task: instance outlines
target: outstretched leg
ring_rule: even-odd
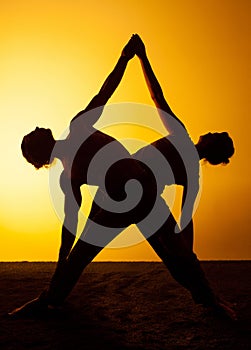
[[[187,247],[186,241],[183,235],[185,233],[174,234],[176,233],[170,234],[170,228],[174,229],[176,223],[172,222],[172,218],[168,218],[168,219],[161,229],[148,239],[148,241],[158,255],[162,260],[169,270],[174,279],[184,287],[189,290],[195,303],[207,306],[215,304],[216,298],[214,293],[210,286],[208,281],[197,257],[195,253]]]
[[[230,305],[216,296],[209,283],[198,259],[196,255],[193,251],[193,227],[192,222],[180,233],[176,234],[175,231],[176,221],[170,212],[168,207],[166,205],[166,215],[168,218],[158,231],[151,236],[146,238],[148,241],[158,255],[162,260],[169,270],[174,279],[184,287],[189,290],[195,303],[197,304],[201,304],[206,307],[211,308],[217,313],[236,320],[236,316]],[[139,227],[142,233],[144,234],[144,227]]]
[[[89,218],[99,222],[100,226],[99,232],[96,231],[96,225],[89,220],[83,231],[81,236],[73,248],[68,257],[64,262],[59,262],[50,283],[48,290],[44,291],[39,297],[14,310],[8,314],[11,317],[23,317],[40,315],[46,313],[48,309],[56,308],[61,305],[70,293],[76,284],[80,276],[84,269],[107,244],[121,232],[125,228],[114,228],[106,232],[110,232],[110,234],[104,236],[99,242],[104,243],[99,245],[91,244],[90,241],[99,241],[98,234],[102,233],[102,224],[104,228],[109,227],[109,225],[111,218],[104,210],[97,210],[97,206],[94,202],[89,217]]]
[[[44,296],[49,304],[54,305],[61,305],[69,294],[77,282],[85,267],[96,257],[98,253],[118,235],[124,228],[109,228],[112,218],[112,214],[109,216],[106,211],[102,210],[97,211],[96,205],[94,202],[88,221],[80,237],[70,253],[67,259],[53,276],[48,290]],[[97,221],[100,225],[95,225]]]

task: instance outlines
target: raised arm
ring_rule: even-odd
[[[146,82],[152,98],[155,104],[158,109],[160,117],[162,121],[169,133],[172,133],[176,130],[172,130],[175,128],[175,123],[172,123],[171,118],[168,118],[166,114],[167,113],[173,117],[183,128],[185,128],[184,124],[180,120],[173,112],[165,99],[160,85],[153,71],[147,56],[144,43],[136,33],[133,37],[135,47],[135,51],[140,60]],[[165,113],[161,112],[164,111]]]
[[[99,92],[90,102],[85,109],[77,114],[73,119],[74,120],[80,117],[85,118],[86,117],[85,113],[98,107],[104,106],[112,95],[118,86],[122,78],[126,68],[128,62],[134,55],[134,42],[131,38],[122,51],[121,55],[118,60],[118,61],[113,70],[109,75],[103,84]],[[95,115],[91,117],[91,123],[92,125],[97,122],[102,112],[103,108],[100,108]]]

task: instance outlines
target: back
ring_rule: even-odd
[[[169,138],[172,137],[164,137],[141,149],[134,154],[133,158],[141,161],[149,166],[153,166],[158,177],[159,185],[162,189],[165,185],[170,185],[174,184],[181,185],[186,185],[187,179],[186,170],[182,159],[178,151]]]

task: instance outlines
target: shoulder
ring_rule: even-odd
[[[79,132],[79,131],[87,126],[87,120],[84,115],[85,113],[85,111],[81,111],[71,120],[69,128],[71,133],[75,132]]]
[[[84,129],[82,128],[87,127],[93,127],[93,126],[97,121],[100,117],[103,111],[104,107],[103,105],[98,106],[98,103],[95,107],[95,105],[89,107],[89,106],[85,109],[81,111],[71,120],[70,125],[70,129],[71,131]]]

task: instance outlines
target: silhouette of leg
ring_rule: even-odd
[[[140,205],[136,206],[135,210],[126,211],[122,213],[118,213],[110,212],[100,208],[98,202],[93,201],[92,208],[87,222],[80,238],[70,253],[67,259],[56,271],[53,277],[48,291],[46,297],[49,303],[55,305],[60,305],[69,294],[76,283],[85,267],[91,262],[98,253],[122,231],[132,223],[139,221],[143,217],[148,214],[155,200],[156,194],[154,184],[149,191],[143,192],[143,199]],[[95,198],[101,200],[103,208],[107,208],[106,203],[106,198],[101,191],[97,191]],[[115,194],[119,199],[120,190],[123,186],[118,183],[114,183],[111,187]],[[140,172],[139,177],[145,187],[148,186],[148,177],[141,173]],[[130,170],[130,176],[132,171],[137,171],[137,168]]]
[[[209,284],[202,269],[199,261],[196,255],[193,251],[192,245],[193,237],[193,230],[191,225],[188,225],[186,229],[180,233],[176,234],[174,231],[176,225],[176,221],[165,203],[167,219],[157,232],[147,238],[148,241],[157,254],[162,260],[169,270],[174,279],[183,286],[190,291],[195,303],[206,305],[214,305],[216,301],[216,297]],[[146,228],[139,224],[139,228],[143,234]]]
[[[94,202],[86,225],[80,237],[70,253],[66,261],[61,264],[52,278],[48,291],[44,293],[42,293],[41,298],[46,300],[48,304],[56,306],[62,304],[73,288],[76,284],[85,267],[95,258],[98,253],[124,229],[124,227],[118,228],[109,228],[110,223],[112,222],[113,226],[116,226],[116,218],[111,212],[110,214],[101,209],[97,211],[97,206]],[[95,225],[97,221],[99,224]]]
[[[57,275],[53,277],[49,289],[44,296],[47,300],[48,304],[56,306],[57,305],[61,305],[69,294],[77,282],[84,269],[94,258],[102,249],[102,247],[95,246],[84,241],[79,240],[76,244],[69,256],[66,262],[61,266],[60,270],[57,271]]]
[[[102,247],[95,246],[86,242],[79,240],[76,244],[67,260],[59,266],[58,266],[52,278],[48,291],[43,291],[41,295],[37,298],[12,311],[8,315],[14,318],[36,316],[41,315],[47,312],[48,308],[56,308],[62,305],[65,299],[69,294],[77,282],[81,274],[84,269],[102,249]]]

